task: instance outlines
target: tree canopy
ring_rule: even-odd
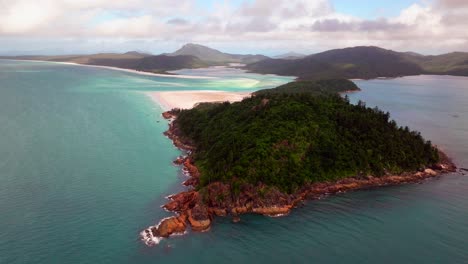
[[[333,180],[354,176],[367,175],[381,176],[391,172],[396,174],[406,171],[412,171],[439,161],[438,152],[429,141],[424,140],[419,132],[412,131],[407,127],[400,127],[390,118],[390,114],[375,108],[368,108],[363,102],[353,105],[346,99],[336,94],[323,92],[291,93],[283,88],[281,93],[277,90],[263,92],[237,103],[202,104],[192,109],[180,111],[175,123],[183,137],[193,142],[196,148],[194,159],[201,172],[200,188],[214,181],[234,183],[262,183],[277,187],[286,192],[292,192],[305,183]],[[309,89],[320,89],[324,86],[317,85]]]

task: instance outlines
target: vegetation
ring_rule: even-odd
[[[185,55],[175,56],[157,55],[159,56],[149,56],[141,59],[136,69],[140,71],[155,72],[168,71],[172,70],[176,70],[184,68],[196,68],[207,67],[211,65],[204,62],[197,57]]]
[[[361,90],[353,82],[345,79],[327,79],[329,80],[307,81],[297,81],[288,83],[272,89],[266,89],[258,91],[254,93],[255,95],[274,94],[284,94],[307,93],[313,95],[319,95],[329,93],[331,94],[340,93],[348,91],[356,91]]]
[[[468,76],[468,53],[462,52],[455,52],[436,56],[424,56],[415,54],[411,54],[405,58],[415,63],[416,63],[422,67],[424,73],[431,74],[453,75],[464,76]]]
[[[163,72],[185,68],[196,68],[217,65],[226,65],[230,63],[238,63],[247,64],[246,69],[253,72],[295,76],[302,80],[311,80],[341,78],[350,79],[354,78],[369,79],[380,77],[394,77],[424,74],[434,74],[468,76],[468,53],[456,52],[435,56],[426,56],[411,52],[397,52],[376,47],[357,47],[332,50],[307,56],[295,53],[288,53],[278,56],[274,59],[261,55],[245,55],[225,53],[205,46],[194,44],[186,44],[175,52],[156,56],[133,51],[121,54],[113,53],[104,53],[87,55],[35,56],[0,57],[8,59],[22,59],[67,62],[83,64],[98,65],[153,72]]]
[[[370,79],[380,77],[394,77],[424,74],[443,74],[468,76],[468,53],[458,52],[435,56],[425,56],[415,53],[407,52],[405,53],[388,50],[376,47],[352,47],[354,48],[337,49],[315,54],[302,58],[294,60],[276,59],[268,59],[247,65],[247,69],[254,72],[293,76],[297,76],[303,80],[313,80],[327,78],[351,78]]]
[[[268,57],[261,55],[245,55],[224,53],[218,50],[214,49],[201,45],[196,44],[188,43],[176,51],[166,55],[173,56],[188,55],[197,57],[199,59],[209,63],[214,63],[220,65],[231,63],[246,63],[244,64],[254,63],[263,60],[268,59]]]
[[[362,175],[371,175],[380,176],[389,173],[397,173],[416,170],[424,166],[437,162],[439,158],[437,150],[417,132],[411,131],[406,127],[398,127],[394,120],[390,120],[390,115],[379,110],[366,107],[362,101],[355,105],[336,94],[323,92],[323,85],[298,83],[297,85],[289,84],[268,92],[263,92],[237,103],[202,104],[190,110],[181,110],[175,124],[182,137],[192,141],[197,150],[194,156],[196,164],[201,171],[200,188],[214,181],[230,182],[232,186],[239,186],[245,183],[255,184],[261,182],[271,186],[276,186],[286,192],[292,192],[307,182],[318,182]],[[296,93],[297,87],[312,90],[306,93]]]

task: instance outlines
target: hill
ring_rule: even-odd
[[[254,93],[254,95],[258,95],[291,94],[308,94],[317,96],[318,95],[333,94],[360,90],[354,82],[344,79],[326,79],[328,80],[306,81],[297,81],[288,83],[275,88],[270,89],[266,89],[260,90]]]
[[[262,55],[245,55],[224,53],[214,49],[205,46],[194,44],[187,44],[173,53],[157,55],[148,54],[135,51],[131,51],[124,53],[103,53],[87,55],[70,55],[48,56],[0,56],[0,58],[8,59],[29,60],[51,61],[58,62],[68,62],[80,64],[106,66],[143,71],[154,72],[162,72],[187,68],[195,68],[219,65],[226,65],[230,63],[234,63],[249,64],[264,60],[269,58]]]
[[[281,54],[273,57],[276,59],[289,59],[291,60],[303,58],[307,56],[307,55],[300,53],[292,52],[288,52],[283,54]]]
[[[295,191],[306,183],[340,179],[361,174],[380,176],[390,173],[398,174],[404,171],[412,171],[436,163],[439,158],[436,149],[423,139],[419,133],[397,126],[395,122],[389,119],[389,114],[376,109],[367,108],[362,102],[355,106],[338,95],[326,91],[326,83],[319,84],[309,83],[290,84],[286,86],[300,87],[308,93],[298,93],[293,89],[285,92],[285,86],[277,88],[280,92],[274,90],[266,93],[257,93],[254,97],[232,104],[202,105],[193,109],[181,111],[175,123],[181,135],[194,144],[196,151],[194,157],[195,163],[200,170],[200,188],[218,180],[230,184],[234,182],[256,184],[260,182],[290,193]],[[332,84],[330,91],[337,90]]]
[[[412,54],[407,54],[406,59],[415,63],[416,63],[422,67],[424,73],[431,74],[451,75],[464,76],[468,76],[468,53],[462,52],[454,52],[435,56],[424,56]]]
[[[346,78],[351,79],[355,78],[366,79],[381,77],[395,77],[407,75],[414,75],[421,74],[423,71],[420,65],[408,59],[400,53],[375,47],[356,47],[351,48],[332,50],[308,56],[304,58],[295,60],[274,59],[270,59],[247,65],[247,69],[254,72],[296,76],[302,79]]]
[[[211,66],[205,62],[194,56],[190,56],[186,55],[174,56],[158,55],[156,56],[150,56],[142,58],[136,68],[136,70],[150,72],[162,72],[180,69],[185,68],[198,68]]]
[[[424,74],[451,75],[468,76],[468,53],[458,52],[434,56],[426,56],[412,52],[397,52],[376,47],[352,47],[354,48],[337,49],[311,55],[301,59],[292,60],[276,59],[269,59],[247,65],[246,68],[251,71],[259,73],[297,76],[301,79],[308,80],[332,78],[365,79],[370,79],[380,77],[394,77]]]
[[[241,63],[246,64],[253,63],[269,58],[262,55],[244,55],[224,53],[220,51],[201,45],[189,43],[185,45],[178,50],[172,53],[165,55],[173,56],[184,55],[188,55],[197,57],[202,60],[207,62],[220,64],[235,63]]]
[[[201,104],[190,110],[174,110],[163,113],[166,118],[176,117],[166,133],[179,148],[189,150],[189,157],[179,157],[174,163],[184,166],[184,170],[192,177],[183,184],[196,187],[169,197],[170,201],[163,207],[167,210],[177,212],[176,216],[163,219],[160,223],[141,232],[142,240],[151,245],[156,237],[167,237],[172,234],[184,232],[189,224],[194,231],[208,230],[214,217],[231,215],[234,221],[239,221],[239,214],[252,213],[267,215],[284,215],[304,199],[359,189],[421,181],[426,178],[435,176],[441,173],[455,170],[455,166],[428,141],[424,140],[420,133],[398,126],[388,114],[376,108],[367,108],[363,102],[354,105],[334,92],[346,90],[349,81],[332,80],[328,81],[292,83],[264,93],[260,93],[236,103]]]
[[[398,52],[370,46],[364,46],[331,50],[303,57],[302,54],[292,53],[287,53],[275,58],[271,58],[261,55],[245,55],[224,53],[215,49],[196,44],[186,44],[174,53],[164,54],[156,56],[149,54],[133,51],[121,54],[115,53],[105,53],[86,55],[38,56],[20,56],[10,57],[4,56],[0,58],[36,60],[64,62],[71,62],[81,64],[98,65],[154,72],[161,72],[186,68],[194,68],[235,63],[247,64],[244,68],[255,73],[295,76],[302,80],[333,79],[369,79],[381,77],[395,77],[424,74],[468,76],[468,53],[456,52],[434,56],[426,56],[412,52]],[[150,64],[154,66],[147,67]]]

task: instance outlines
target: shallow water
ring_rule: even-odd
[[[286,82],[291,78],[265,76],[240,72],[203,73],[219,79],[193,80],[146,76],[96,68],[44,63],[0,61],[0,263],[266,263],[289,262],[342,263],[467,263],[468,211],[468,181],[466,176],[451,175],[419,184],[350,193],[310,202],[287,217],[273,218],[258,216],[243,216],[240,224],[232,224],[228,218],[217,218],[211,230],[205,233],[194,233],[165,240],[157,247],[148,248],[138,241],[138,232],[169,214],[160,208],[165,196],[180,190],[183,177],[171,161],[180,153],[162,133],[168,125],[160,116],[162,110],[140,91],[164,90],[209,89],[249,91],[273,86]],[[360,98],[389,110],[397,121],[410,125],[453,155],[459,165],[467,164],[466,139],[468,111],[463,88],[468,85],[468,79],[448,78],[441,80],[423,76],[421,80],[411,78],[358,82],[364,91],[350,95],[353,101]],[[425,88],[415,86],[421,81]],[[416,111],[409,105],[417,105]]]

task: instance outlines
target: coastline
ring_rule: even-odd
[[[174,212],[175,216],[162,219],[157,225],[148,227],[140,233],[141,240],[148,246],[152,246],[158,244],[160,240],[178,234],[185,233],[189,226],[194,231],[202,232],[210,229],[213,218],[217,216],[231,216],[233,222],[239,222],[241,214],[259,214],[272,217],[283,216],[289,214],[291,210],[299,205],[304,201],[318,199],[325,196],[352,191],[412,183],[419,183],[427,179],[436,177],[440,175],[457,171],[455,164],[439,148],[440,162],[432,166],[423,168],[419,171],[407,172],[397,175],[387,175],[380,177],[369,176],[359,177],[351,177],[340,180],[306,184],[299,190],[292,194],[281,193],[278,189],[261,184],[255,185],[246,185],[242,187],[240,193],[235,195],[231,194],[231,185],[220,182],[214,182],[204,187],[202,192],[195,190],[199,183],[200,173],[193,161],[192,156],[196,149],[191,142],[181,137],[178,129],[174,122],[177,117],[177,111],[172,110],[163,113],[164,118],[170,120],[169,128],[164,134],[170,138],[176,147],[185,152],[187,156],[182,156],[176,159],[173,164],[181,166],[183,171],[190,177],[182,184],[190,188],[185,191],[169,196],[169,202],[162,206],[165,210]]]
[[[46,61],[38,60],[29,60],[7,59],[3,59],[1,60],[19,61],[42,62],[49,63],[53,63],[66,65],[79,66],[98,68],[119,71],[126,72],[141,75],[150,76],[165,77],[170,78],[193,79],[217,79],[216,77],[204,76],[179,75],[177,74],[165,74],[148,72],[122,68],[107,66],[97,65],[83,64],[71,62]]]
[[[151,98],[154,102],[161,106],[164,111],[168,111],[175,108],[180,109],[189,109],[193,107],[197,104],[203,102],[208,102],[212,103],[217,102],[226,102],[224,101],[235,102],[240,101],[246,97],[252,96],[250,92],[231,92],[212,90],[186,90],[184,91],[175,91],[153,92],[145,92],[145,94]]]

